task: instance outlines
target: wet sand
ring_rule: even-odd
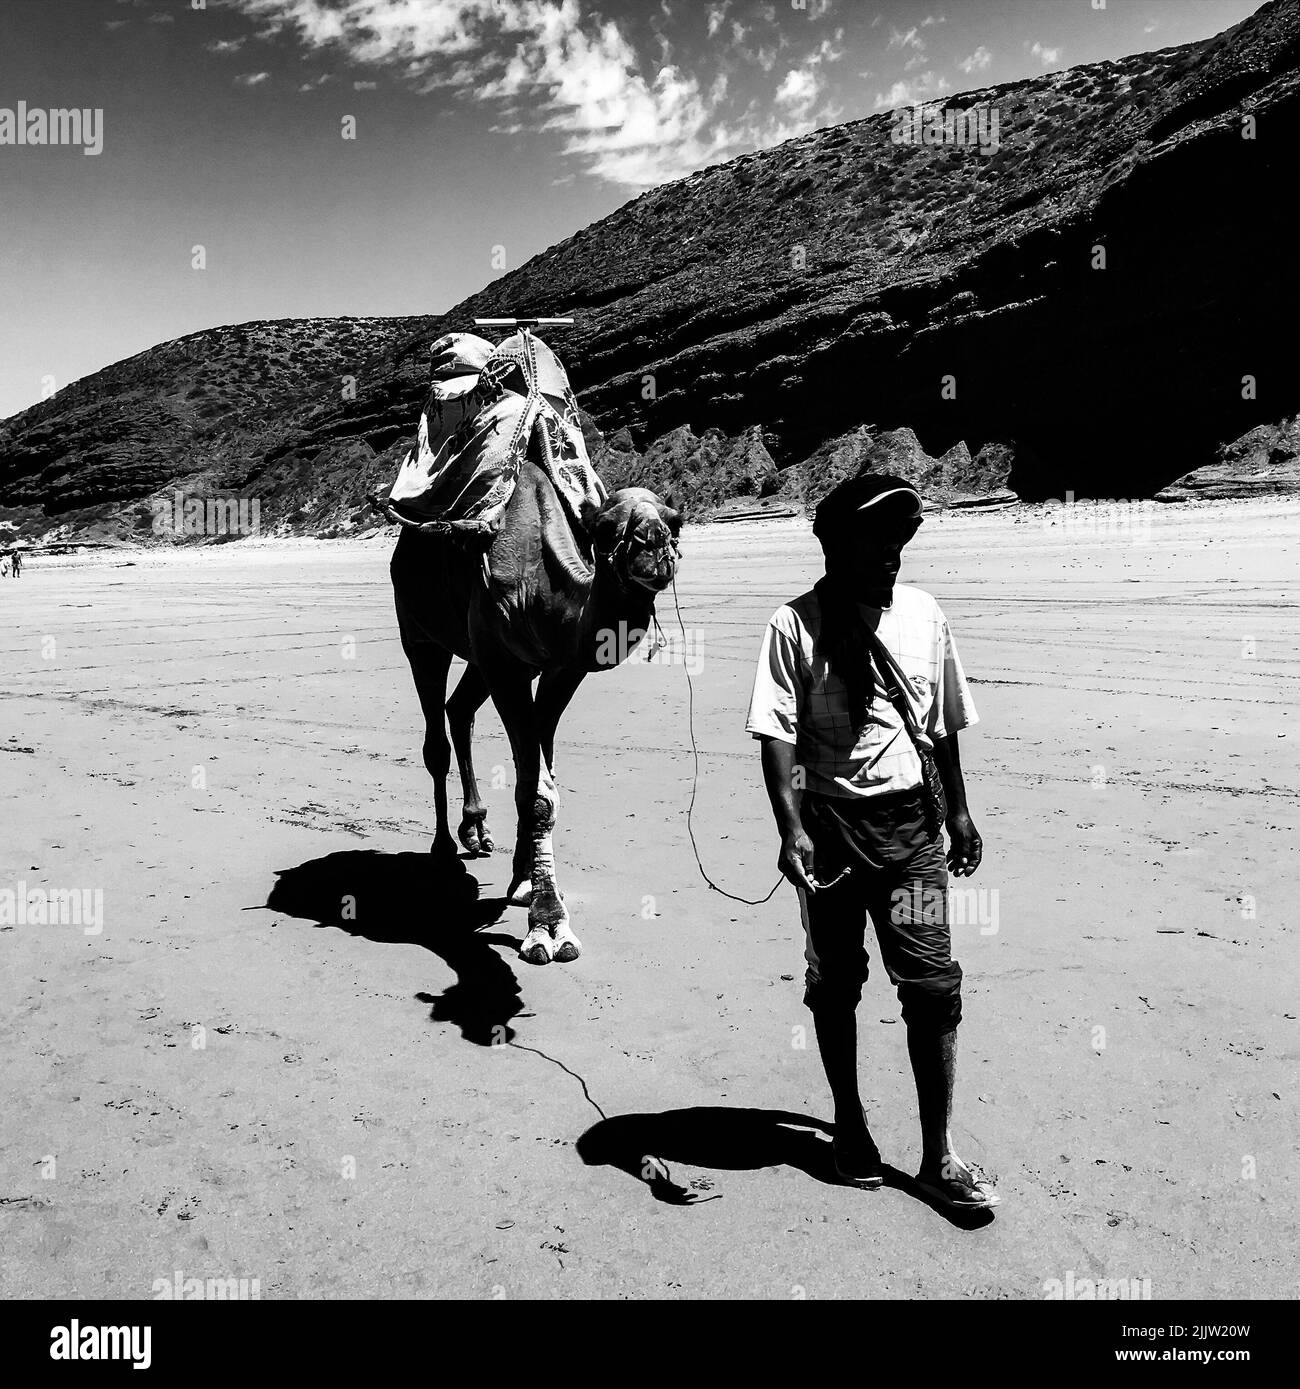
[[[427,854],[433,816],[416,697],[396,638],[384,544],[253,545],[134,562],[30,560],[23,578],[0,586],[1,887],[102,890],[103,929],[29,923],[0,926],[5,1122],[0,1151],[5,1296],[153,1297],[155,1279],[256,1278],[260,1297],[1042,1297],[1053,1279],[1150,1280],[1151,1297],[1284,1297],[1294,1293],[1297,1006],[1295,975],[1300,506],[1233,503],[1161,508],[1133,533],[1052,526],[1041,510],[932,518],[906,556],[902,580],[931,589],[952,621],[983,721],[961,739],[972,809],[987,845],[972,920],[954,931],[966,981],[956,1130],[960,1151],[997,1175],[1004,1202],[995,1218],[953,1223],[910,1193],[904,1175],[876,1194],[837,1188],[829,1178],[828,1101],[801,1001],[801,943],[793,891],[747,908],[707,890],[693,861],[684,818],[692,777],[682,665],[634,663],[586,682],[560,729],[558,860],[583,959],[539,970],[515,958],[525,914],[502,905],[513,833],[508,746],[492,709],[481,714],[476,747],[499,853],[440,876]],[[710,875],[727,890],[758,898],[774,883],[776,844],[744,712],[761,623],[818,575],[816,546],[803,522],[687,528],[679,590],[693,664],[701,772],[694,828]],[[869,1115],[887,1161],[906,1175],[919,1153],[898,1001],[877,969],[860,1013]],[[667,1181],[641,1181],[649,1155],[666,1163]]]

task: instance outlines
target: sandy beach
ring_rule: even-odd
[[[0,584],[1,890],[87,890],[103,922],[0,924],[4,1092],[0,1201],[4,1297],[153,1297],[176,1277],[250,1279],[260,1297],[1043,1298],[1056,1280],[1131,1280],[1154,1298],[1295,1296],[1296,986],[1300,502],[1159,506],[1106,519],[1034,508],[932,516],[906,554],[901,579],[934,592],[953,625],[982,721],[961,739],[972,810],[987,847],[953,943],[966,975],[956,1131],[960,1151],[997,1175],[1003,1203],[993,1218],[952,1222],[907,1188],[920,1152],[898,1000],[876,967],[860,1015],[868,1115],[894,1177],[875,1194],[834,1185],[827,1136],[830,1105],[803,1007],[798,903],[787,886],[758,908],[728,902],[701,881],[686,832],[692,770],[683,661],[635,662],[586,682],[560,729],[558,865],[583,958],[538,969],[515,957],[526,914],[503,905],[513,828],[509,747],[490,706],[478,719],[477,758],[499,852],[440,876],[427,855],[434,819],[418,709],[393,617],[385,541],[234,545],[198,552],[30,560],[21,580]],[[701,759],[694,828],[708,873],[728,891],[759,898],[774,884],[777,843],[744,713],[762,623],[819,575],[819,552],[804,521],[687,527],[679,586]],[[653,1187],[640,1178],[652,1156],[669,1175]],[[680,643],[670,593],[659,618]],[[672,1184],[695,1203],[657,1200]]]

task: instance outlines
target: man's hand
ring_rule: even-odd
[[[815,892],[817,887],[814,877],[814,847],[800,821],[798,785],[803,781],[795,776],[795,746],[773,737],[764,737],[762,741],[762,763],[765,782],[782,839],[778,863],[780,873],[795,886],[809,892]]]
[[[969,876],[975,872],[982,860],[982,841],[968,813],[964,809],[949,816],[945,827],[949,838],[947,862],[950,871],[954,877]]]
[[[793,885],[808,892],[814,892],[818,889],[814,876],[814,846],[808,835],[801,828],[783,836],[782,845],[778,861],[779,870]]]
[[[980,865],[982,858],[982,842],[966,808],[967,804],[961,768],[958,735],[954,733],[934,741],[934,755],[940,774],[949,811],[945,826],[950,840],[947,862],[950,871],[954,877],[971,876]]]

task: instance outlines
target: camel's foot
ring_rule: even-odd
[[[554,928],[552,934],[554,946],[554,958],[557,962],[566,963],[576,960],[581,955],[581,943],[573,932],[566,917],[564,921]]]
[[[529,910],[530,931],[525,946],[539,942],[544,932],[550,959],[565,963],[575,960],[581,955],[581,945],[571,928],[568,913],[560,893],[549,883],[541,893],[534,891]]]
[[[486,856],[493,852],[495,845],[486,823],[486,809],[476,814],[464,810],[458,832],[459,840],[471,856]]]
[[[526,906],[531,905],[532,891],[531,880],[527,877],[516,876],[507,891],[506,900],[509,905]]]
[[[519,954],[520,958],[534,965],[544,965],[550,962],[554,954],[554,944],[549,928],[539,924],[531,927],[520,948]]]
[[[430,846],[430,854],[437,858],[444,859],[456,859],[458,856],[456,844],[450,833],[441,829],[435,836]]]

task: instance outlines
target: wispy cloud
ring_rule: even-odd
[[[234,80],[237,85],[251,87],[261,85],[269,79],[270,74],[267,70],[253,73],[237,75]]]
[[[957,63],[957,67],[967,75],[987,70],[992,61],[992,52],[982,45],[977,47],[974,53]]]
[[[920,52],[925,52],[926,43],[915,26],[904,32],[896,29],[892,30],[888,44],[888,48],[913,49]]]
[[[807,117],[816,102],[819,92],[819,81],[814,71],[807,68],[789,70],[775,93],[776,104],[795,118]]]
[[[761,118],[751,105],[730,119],[725,71],[708,78],[664,59],[646,65],[617,21],[583,13],[579,0],[231,0],[231,4],[260,25],[259,36],[290,37],[306,48],[389,76],[420,91],[446,90],[510,110],[526,105],[533,114],[532,128],[560,136],[562,152],[598,176],[628,187],[650,187],[736,153],[800,133],[827,116],[817,107],[824,89],[817,68],[841,57],[835,41],[824,38],[800,60],[793,62],[777,87],[772,114]],[[727,26],[737,44],[757,25],[777,25],[775,6],[746,12],[752,26],[739,32],[728,22],[729,0],[721,0],[706,11],[707,31],[716,36]],[[780,29],[754,55],[757,65],[770,73],[790,40]]]
[[[892,27],[887,44],[887,50],[898,50],[908,55],[903,65],[904,72],[917,75],[895,82],[888,92],[877,93],[874,104],[877,110],[892,109],[902,105],[919,103],[943,95],[952,88],[947,78],[924,65],[929,61],[927,43],[920,30],[946,23],[946,18],[927,15],[920,24],[904,31]]]
[[[845,55],[842,47],[843,29],[838,29],[833,37],[824,39],[817,50],[808,56],[801,66],[788,70],[773,96],[780,115],[780,126],[768,132],[769,141],[791,138],[807,129],[810,123],[825,124],[839,118],[837,110],[825,105],[818,111],[818,104],[825,101],[825,80],[819,71],[822,66],[840,61]]]
[[[921,103],[943,95],[951,90],[951,84],[944,76],[928,70],[914,79],[896,82],[888,93],[878,93],[874,102],[876,110],[891,109],[904,105]]]
[[[914,26],[906,31],[892,30],[887,46],[888,50],[901,50],[909,55],[904,63],[904,71],[910,72],[922,67],[929,61],[927,54],[927,45],[918,28]],[[927,17],[922,26],[934,23],[933,17]]]
[[[230,40],[217,39],[207,45],[208,51],[220,55],[236,53],[243,48],[246,42],[246,36]]]
[[[1060,47],[1048,48],[1036,40],[1029,49],[1030,53],[1048,67],[1055,66],[1059,63],[1062,51]]]

